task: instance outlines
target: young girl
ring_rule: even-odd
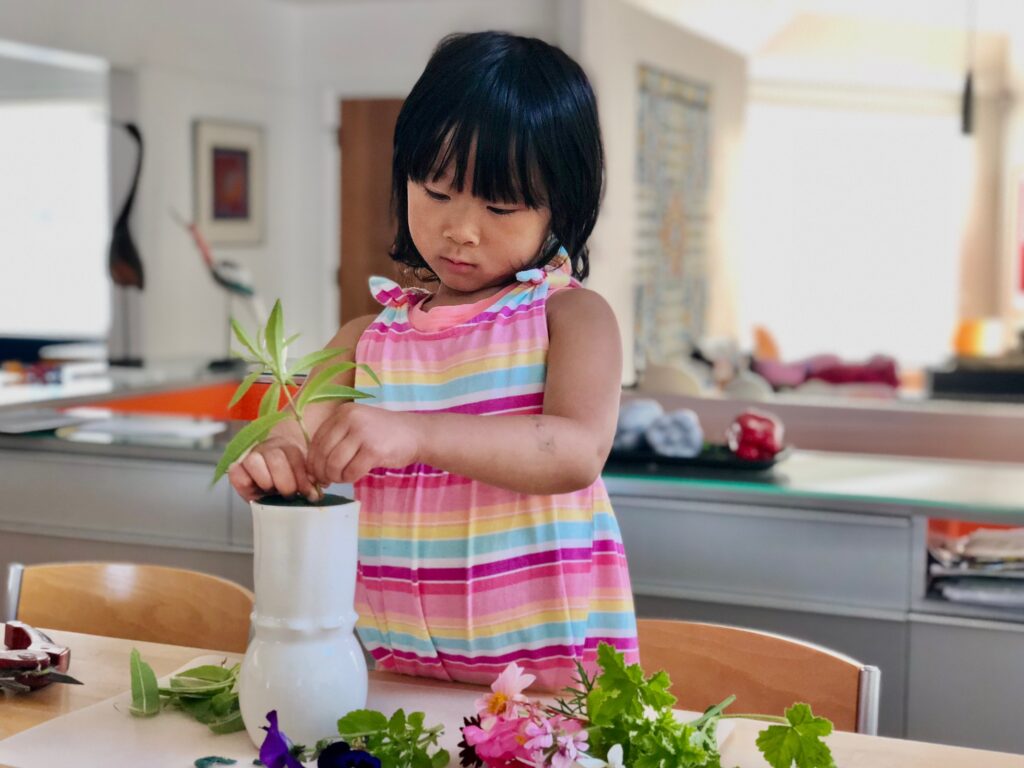
[[[374,395],[374,400],[308,409],[314,436],[307,456],[299,429],[287,421],[230,471],[233,486],[248,499],[268,491],[315,496],[314,483],[354,482],[361,509],[357,603],[359,635],[380,669],[486,685],[512,660],[537,677],[537,684],[555,690],[569,683],[576,659],[593,668],[598,642],[608,642],[636,661],[636,632],[629,578],[620,533],[600,475],[616,426],[622,353],[615,318],[604,299],[578,285],[588,272],[587,240],[595,224],[603,183],[603,157],[594,94],[581,68],[560,50],[538,40],[491,32],[448,37],[440,44],[401,110],[394,137],[393,202],[399,224],[391,256],[437,285],[433,292],[405,289],[385,278],[372,278],[371,288],[384,310],[345,324],[329,345],[346,348],[380,376],[380,387],[360,370],[346,382]]]

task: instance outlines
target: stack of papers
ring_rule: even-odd
[[[933,589],[950,601],[1000,607],[1024,609],[1024,528],[1002,530],[981,529],[961,538],[936,542],[929,549],[932,560],[928,569]]]

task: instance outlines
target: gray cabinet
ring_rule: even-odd
[[[911,614],[909,624],[910,630],[907,720],[907,736],[913,739],[1020,753],[1024,750],[1024,624]]]

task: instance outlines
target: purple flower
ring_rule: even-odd
[[[320,752],[317,762],[317,768],[381,768],[381,763],[378,758],[363,750],[352,750],[346,742],[340,741],[331,744]]]
[[[276,710],[272,710],[266,715],[269,726],[261,726],[267,733],[259,752],[260,761],[268,768],[302,768],[301,764],[291,753],[292,745],[289,739],[278,727],[278,719]]]

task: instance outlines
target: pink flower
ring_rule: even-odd
[[[512,661],[491,685],[492,693],[479,698],[475,703],[476,708],[482,719],[513,714],[516,704],[527,702],[526,697],[521,693],[536,680],[534,675],[525,673],[516,663]]]
[[[538,721],[530,720],[525,729],[525,734],[528,738],[524,746],[532,752],[549,749],[554,742],[551,723],[549,719],[543,717]]]
[[[529,765],[532,759],[525,745],[527,740],[521,729],[528,721],[523,718],[506,719],[495,716],[487,727],[466,726],[463,730],[463,735],[467,743],[474,748],[476,754],[490,768],[505,768],[505,766]]]
[[[551,758],[551,768],[571,768],[580,754],[585,753],[588,747],[588,735],[579,722],[574,720],[563,720],[562,732],[558,735],[555,743],[556,749]]]

